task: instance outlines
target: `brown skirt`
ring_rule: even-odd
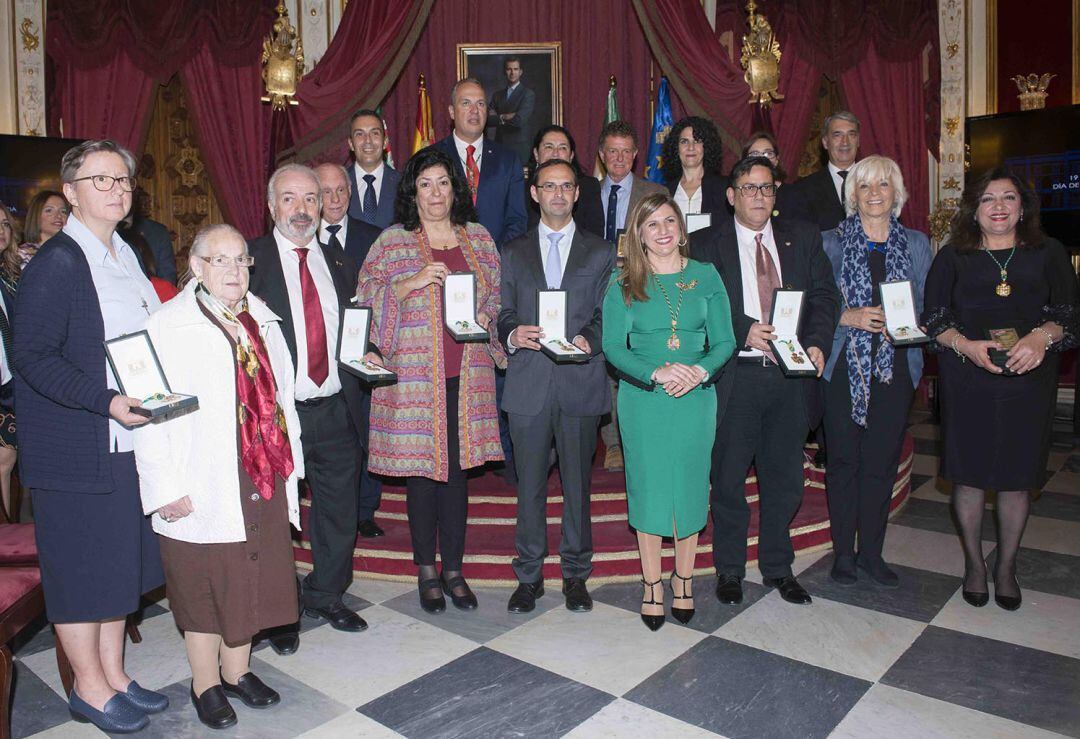
[[[260,496],[246,471],[240,465],[240,488],[246,541],[220,544],[196,544],[160,537],[161,552],[165,572],[167,597],[177,625],[181,630],[221,635],[226,646],[235,647],[248,643],[258,631],[298,621],[297,583],[284,483],[277,477],[274,496],[268,501]]]

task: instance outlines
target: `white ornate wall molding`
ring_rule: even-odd
[[[16,99],[16,131],[25,135],[46,135],[45,82],[45,0],[13,0],[12,5],[13,40]]]
[[[937,246],[947,234],[949,223],[958,205],[964,182],[964,124],[967,113],[967,72],[965,0],[939,0],[939,34],[941,82],[940,142],[936,181],[931,183],[937,187],[932,197],[935,207],[931,217],[931,235]]]

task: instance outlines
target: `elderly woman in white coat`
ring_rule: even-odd
[[[144,512],[153,515],[153,529],[159,535],[170,607],[184,636],[192,673],[191,699],[200,720],[210,728],[224,728],[238,721],[226,695],[234,696],[253,709],[278,704],[280,696],[248,669],[252,637],[261,630],[297,621],[298,611],[290,525],[299,528],[297,480],[304,475],[299,423],[293,400],[294,365],[279,326],[280,318],[248,290],[250,258],[244,238],[231,226],[217,225],[200,230],[193,242],[189,265],[193,280],[146,324],[166,376],[175,391],[199,396],[198,408],[147,425],[136,434],[135,447]]]

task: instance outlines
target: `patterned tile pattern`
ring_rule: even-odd
[[[1080,457],[1067,434],[1056,432],[1045,491],[1036,499],[1017,565],[1025,604],[1012,614],[994,605],[974,610],[959,597],[963,564],[948,505],[948,486],[936,478],[940,430],[924,417],[914,417],[911,431],[918,440],[910,502],[890,522],[885,553],[901,576],[901,588],[887,591],[862,580],[854,587],[839,587],[827,577],[832,555],[817,552],[798,559],[794,570],[815,599],[811,606],[792,606],[749,578],[742,606],[721,606],[713,596],[713,577],[695,577],[697,615],[686,628],[671,620],[654,635],[636,617],[641,588],[623,583],[595,588],[593,613],[566,612],[557,586],[548,588],[534,613],[521,617],[504,611],[511,590],[483,589],[478,612],[429,615],[419,609],[413,584],[355,581],[346,599],[371,625],[363,634],[344,634],[315,619],[304,619],[300,651],[287,658],[257,647],[252,668],[284,695],[281,706],[255,712],[236,703],[240,722],[221,737],[408,737],[599,736],[852,737],[879,736],[1080,737]],[[95,729],[71,721],[58,682],[52,631],[40,623],[16,639],[12,736],[101,737]],[[188,700],[189,673],[181,638],[163,601],[147,605],[142,626],[143,644],[129,646],[127,664],[136,680],[170,694],[172,705],[144,734],[174,737],[207,736]],[[996,555],[992,507],[988,505],[983,544],[991,566]]]

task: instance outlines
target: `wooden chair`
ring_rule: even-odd
[[[7,642],[44,613],[45,605],[39,570],[36,565],[16,567],[0,567],[0,663],[0,739],[11,739],[10,704],[13,670],[13,656]]]

